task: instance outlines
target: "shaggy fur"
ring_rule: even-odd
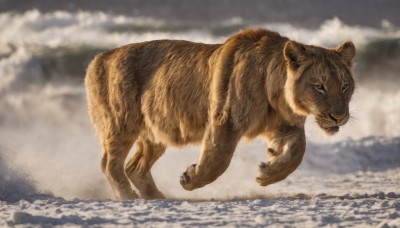
[[[330,135],[337,132],[340,126],[346,123],[349,117],[349,101],[354,89],[351,66],[355,51],[354,45],[349,41],[335,49],[329,49],[301,44],[281,36],[277,33],[261,29],[243,31],[229,38],[225,43],[213,45],[174,40],[161,40],[130,44],[99,55],[90,63],[85,80],[90,117],[100,139],[103,150],[102,169],[109,181],[117,199],[130,199],[138,197],[131,187],[130,182],[137,188],[143,198],[164,198],[163,194],[158,190],[150,172],[151,167],[164,152],[167,146],[181,146],[191,143],[202,143],[202,151],[197,164],[191,165],[181,177],[181,184],[187,191],[202,187],[216,180],[228,167],[237,144],[242,137],[251,138],[261,135],[268,139],[270,161],[260,164],[257,182],[264,186],[283,180],[298,167],[302,160],[305,149],[304,123],[307,115],[314,115],[321,128]],[[136,141],[136,152],[124,167],[125,160],[131,148]]]

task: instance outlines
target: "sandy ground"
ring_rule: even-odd
[[[395,196],[382,194],[378,194],[371,196],[362,196],[352,199],[346,199],[330,196],[317,196],[306,200],[302,196],[290,198],[280,198],[228,201],[229,202],[213,201],[196,202],[190,201],[161,200],[109,201],[94,201],[66,200],[54,198],[40,197],[28,201],[24,200],[11,204],[1,203],[2,212],[0,225],[31,225],[35,224],[46,225],[83,225],[156,226],[261,226],[270,225],[286,227],[325,226],[329,225],[334,227],[351,226],[367,227],[374,226],[382,227],[393,226],[400,226],[400,204],[399,195]]]
[[[161,200],[145,200],[141,199],[130,201],[64,199],[45,195],[37,195],[27,196],[23,199],[9,198],[0,202],[0,226],[27,225],[70,225],[133,226],[154,227],[221,226],[251,226],[304,227],[326,226],[333,227],[400,227],[400,192],[398,186],[400,182],[400,167],[383,172],[360,172],[353,174],[328,176],[323,178],[307,177],[300,177],[290,178],[278,186],[282,191],[274,187],[269,197],[265,195],[256,199],[246,199],[236,198],[229,200],[207,200],[197,201],[181,199]]]

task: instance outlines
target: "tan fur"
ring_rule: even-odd
[[[167,146],[181,146],[191,143],[202,143],[202,151],[197,164],[191,165],[181,177],[181,185],[189,191],[208,184],[217,179],[228,167],[237,144],[242,137],[253,138],[262,135],[269,141],[268,153],[271,157],[268,163],[261,163],[257,180],[263,186],[283,180],[298,167],[301,162],[305,149],[304,123],[307,115],[314,115],[320,127],[330,134],[335,133],[349,118],[348,107],[349,101],[354,89],[354,83],[351,73],[351,63],[355,53],[354,46],[350,41],[335,49],[329,49],[301,44],[281,36],[277,33],[261,29],[243,31],[229,38],[225,43],[213,45],[172,40],[161,40],[130,44],[99,55],[90,63],[85,80],[90,117],[96,129],[103,148],[102,169],[109,181],[118,199],[129,199],[138,197],[130,185],[130,181],[139,191],[143,198],[163,198],[163,194],[158,190],[150,173],[151,167],[164,152]],[[135,153],[124,168],[125,160],[132,146],[136,142],[137,147]],[[325,91],[317,90],[319,85],[325,86]]]

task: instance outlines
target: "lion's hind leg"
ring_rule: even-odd
[[[151,174],[151,168],[154,164],[164,153],[166,148],[160,144],[156,144],[146,139],[139,139],[136,144],[136,149],[135,153],[125,166],[125,172],[128,177],[135,186],[140,192],[142,198],[149,199],[160,199],[165,198],[162,192],[159,191],[155,183]]]
[[[133,190],[124,172],[124,163],[127,156],[135,140],[134,136],[130,134],[123,135],[117,135],[111,134],[105,139],[103,139],[103,157],[101,163],[102,169],[112,187],[114,194],[117,199],[134,199],[139,197]]]
[[[95,58],[89,65],[85,79],[85,85],[87,93],[88,107],[90,118],[100,140],[102,146],[103,156],[101,163],[101,167],[111,186],[117,199],[129,199],[138,198],[137,194],[133,191],[129,181],[124,171],[125,160],[138,136],[141,131],[142,123],[141,105],[139,100],[142,82],[138,82],[139,79],[133,74],[131,70],[125,68],[128,63],[124,60],[122,65],[120,58],[122,57],[121,49],[116,50],[98,55]]]
[[[93,95],[93,91],[89,90],[88,95],[89,112],[93,124],[96,130],[102,146],[103,156],[101,160],[101,168],[108,180],[113,190],[114,194],[117,199],[131,199],[138,198],[138,195],[133,191],[128,179],[124,172],[124,166],[125,160],[133,144],[138,136],[139,129],[138,126],[140,126],[139,122],[133,115],[128,119],[119,118],[112,112],[109,104],[99,98],[100,96]]]
[[[111,112],[105,111],[104,106],[101,105],[94,99],[89,95],[89,111],[92,122],[95,127],[101,143],[102,147],[103,156],[101,160],[101,168],[108,180],[113,190],[114,194],[117,199],[131,199],[138,198],[137,194],[133,191],[129,182],[124,172],[124,162],[132,146],[136,139],[138,134],[135,130],[129,129],[126,127],[119,127],[114,124],[113,118],[109,118]]]

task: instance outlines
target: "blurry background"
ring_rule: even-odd
[[[170,21],[174,20],[178,21],[195,22],[214,22],[239,17],[247,21],[263,23],[267,21],[282,22],[286,22],[307,27],[318,27],[322,21],[336,17],[340,17],[346,24],[353,25],[380,27],[383,20],[388,20],[393,23],[398,25],[400,23],[399,8],[399,3],[395,0],[365,0],[361,1],[353,0],[348,1],[342,0],[335,1],[333,0],[322,1],[314,0],[304,0],[300,1],[290,0],[252,0],[246,3],[236,0],[223,0],[219,1],[207,0],[198,1],[190,0],[152,0],[148,1],[140,0],[116,0],[111,3],[107,0],[77,0],[61,1],[43,0],[39,1],[17,0],[1,0],[1,11],[11,11],[22,12],[32,9],[38,9],[42,12],[51,12],[57,10],[64,10],[72,12],[82,11],[101,11],[110,14],[121,14],[133,17],[144,16],[149,16],[153,18]]]
[[[358,85],[351,106],[353,118],[335,137],[326,138],[310,117],[306,128],[308,144],[305,158],[301,166],[288,180],[266,188],[259,187],[255,181],[258,162],[267,159],[265,154],[266,144],[260,139],[239,145],[229,170],[217,181],[202,189],[191,192],[184,191],[179,184],[179,177],[188,165],[196,162],[200,148],[192,145],[182,149],[168,149],[166,155],[160,159],[153,169],[155,180],[169,198],[198,198],[202,199],[265,196],[281,194],[314,194],[323,193],[340,194],[354,192],[398,191],[400,155],[400,2],[395,0],[332,1],[304,0],[254,0],[250,1],[230,0],[213,1],[179,0],[124,0],[108,1],[104,0],[56,1],[0,0],[0,198],[18,197],[26,194],[47,193],[68,198],[112,198],[111,190],[99,167],[100,147],[88,118],[83,82],[86,66],[95,54],[129,43],[158,39],[181,39],[209,43],[223,42],[227,37],[241,29],[259,27],[275,30],[288,37],[302,42],[332,48],[347,40],[353,41],[357,47],[355,74]]]

